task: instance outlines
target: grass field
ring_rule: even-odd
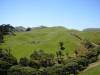
[[[87,39],[95,43],[100,44],[100,31],[94,31],[88,32],[89,31],[85,32],[77,32],[78,35],[84,39]]]
[[[6,49],[10,48],[11,50],[11,51],[15,57],[17,57],[18,60],[21,57],[29,57],[31,53],[35,50],[39,50],[41,49],[49,53],[55,53],[58,49],[59,51],[59,42],[63,42],[64,44],[65,49],[66,47],[65,52],[71,53],[69,54],[73,53],[73,49],[74,51],[80,44],[80,40],[70,34],[69,30],[65,29],[67,28],[61,27],[49,27],[51,28],[37,29],[33,29],[32,31],[26,32],[20,32],[16,33],[16,36],[10,36],[12,35],[5,36],[5,43],[3,43],[0,47],[4,48],[8,48]]]
[[[18,59],[20,59],[20,57],[29,57],[31,53],[35,50],[39,50],[41,49],[45,51],[46,52],[55,54],[56,51],[59,50],[59,42],[63,42],[64,44],[65,49],[66,47],[65,52],[66,52],[70,54],[72,54],[75,49],[80,46],[80,40],[71,34],[72,33],[74,33],[78,35],[82,38],[86,38],[94,42],[96,42],[100,43],[100,32],[83,32],[75,30],[69,30],[63,27],[48,27],[50,28],[46,28],[38,29],[40,28],[36,29],[31,30],[33,31],[23,32],[18,32],[17,31],[16,36],[9,35],[5,36],[5,43],[4,43],[1,45],[0,46],[1,48],[8,49],[10,48],[13,55]]]
[[[0,48],[7,49],[11,49],[11,53],[19,60],[22,57],[26,57],[30,58],[29,57],[32,53],[33,51],[38,50],[43,50],[48,53],[51,53],[56,54],[56,51],[59,50],[59,42],[63,42],[64,44],[65,49],[65,53],[69,53],[69,54],[73,55],[74,50],[81,46],[81,40],[80,40],[76,37],[73,35],[71,34],[73,33],[79,36],[84,39],[87,39],[95,43],[100,44],[100,33],[99,31],[91,32],[86,32],[74,30],[70,30],[63,27],[48,27],[50,28],[45,28],[39,29],[41,28],[35,29],[31,30],[33,31],[21,32],[15,32],[16,36],[10,35],[6,35],[4,39],[5,42],[0,45]],[[89,69],[84,72],[82,72],[78,75],[100,75],[100,65]],[[84,49],[83,47],[82,49]]]

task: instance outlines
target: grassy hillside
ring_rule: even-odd
[[[90,32],[83,32],[79,33],[79,37],[80,36],[89,40],[95,43],[100,44],[100,31],[92,31]]]
[[[67,52],[71,54],[75,48],[77,48],[80,44],[80,40],[70,34],[70,31],[63,27],[49,27],[51,28],[36,29],[31,30],[33,31],[25,32],[20,32],[16,33],[16,36],[10,36],[12,35],[6,36],[5,37],[5,43],[3,43],[0,47],[5,48],[9,48],[13,51],[11,51],[15,57],[16,56],[19,60],[20,57],[25,57],[23,56],[29,57],[31,53],[35,50],[39,50],[41,49],[49,53],[49,52],[51,53],[55,53],[59,48],[59,43],[60,41],[64,42],[65,52]]]
[[[78,35],[83,38],[85,38],[97,43],[100,43],[100,34],[99,30],[98,32],[82,32],[75,30],[69,30],[63,27],[50,27],[48,28],[36,28],[31,31],[25,32],[18,32],[17,31],[16,36],[13,36],[9,35],[5,36],[5,44],[4,42],[1,46],[0,44],[0,47],[5,49],[8,48],[6,49],[10,48],[12,53],[13,53],[13,55],[19,59],[21,57],[29,57],[31,53],[35,50],[39,50],[41,49],[49,53],[54,53],[54,55],[56,51],[59,50],[59,42],[63,42],[64,44],[65,49],[66,47],[65,52],[72,54],[75,49],[80,46],[80,40],[76,37],[71,34],[72,33],[74,33]]]
[[[89,28],[82,30],[87,32],[88,30],[88,32],[95,31],[100,31],[100,28]]]
[[[70,32],[79,36],[83,39],[87,39],[95,43],[100,44],[100,30],[96,31],[80,31],[74,30],[70,30]]]
[[[81,48],[78,50],[82,53],[79,54],[84,54],[85,49],[82,45],[81,47],[81,39],[80,41],[81,37],[83,39],[87,39],[93,42],[100,44],[100,32],[98,31],[85,32],[74,30],[70,30],[63,27],[48,27],[50,28],[46,27],[48,28],[35,28],[31,31],[23,32],[15,32],[16,36],[12,35],[6,35],[4,39],[4,44],[3,42],[0,46],[0,48],[6,49],[10,49],[12,54],[19,60],[22,57],[29,57],[32,53],[33,51],[38,50],[43,50],[48,53],[51,53],[56,54],[56,51],[60,49],[59,46],[59,42],[63,42],[64,44],[65,49],[65,53],[70,53],[68,54],[74,55],[73,52],[79,47]],[[96,75],[100,74],[99,68],[100,70],[100,64],[99,66],[95,65],[97,66],[90,68],[92,67],[85,69],[87,70],[82,72],[78,75]],[[87,60],[89,60],[88,58]]]

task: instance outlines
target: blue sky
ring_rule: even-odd
[[[100,28],[100,0],[0,0],[0,24],[10,24],[14,26],[21,26],[30,27],[34,27],[42,25],[49,26],[64,26],[68,28],[72,28],[81,30],[85,28]]]

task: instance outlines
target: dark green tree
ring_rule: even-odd
[[[0,60],[6,61],[7,62],[13,65],[16,65],[17,64],[17,60],[10,52],[10,50],[5,49],[7,50],[1,49],[0,50]]]
[[[26,31],[31,31],[31,28],[27,28]]]
[[[12,66],[8,71],[7,75],[40,75],[40,74],[39,70],[29,67],[24,67],[17,65],[16,66]]]
[[[63,42],[59,42],[60,49],[56,52],[57,57],[57,61],[59,64],[63,63],[63,57],[64,55],[63,50],[65,49],[63,45],[65,44]]]
[[[30,55],[32,61],[36,63],[38,67],[39,66],[42,67],[40,66],[44,67],[51,66],[55,63],[54,60],[54,55],[53,54],[49,54],[45,52],[42,50],[38,51],[34,51],[32,55],[31,53],[31,57]],[[31,63],[32,63],[32,62],[31,61]]]
[[[62,50],[64,50],[65,49],[63,45],[65,44],[63,42],[59,42],[60,48]]]
[[[14,34],[15,28],[9,24],[4,24],[0,25],[0,31],[3,35],[10,34]]]
[[[2,32],[0,32],[0,43],[3,43],[4,42],[4,38]]]
[[[24,57],[25,58],[20,58],[19,64],[23,66],[29,66],[30,61],[29,60],[28,58]]]
[[[1,60],[0,61],[0,75],[7,75],[7,70],[13,65],[5,61]]]

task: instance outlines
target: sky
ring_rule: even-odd
[[[77,29],[81,30],[87,28],[100,28],[100,0],[0,0],[0,25],[3,24],[10,24],[14,26],[18,26],[31,27],[35,27],[43,25],[46,26],[63,26],[67,28],[73,29]]]

